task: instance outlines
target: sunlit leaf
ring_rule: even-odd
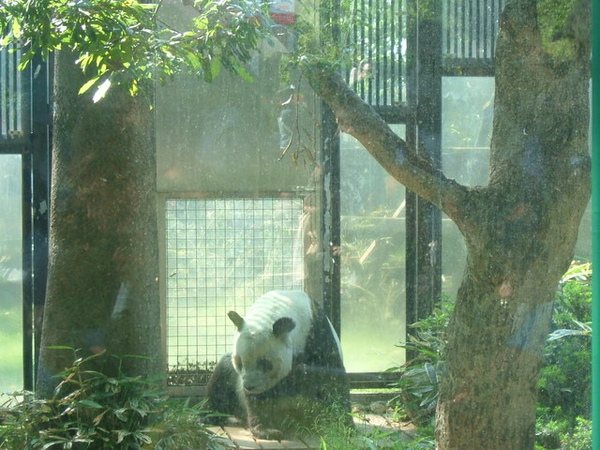
[[[79,90],[79,95],[80,95],[88,91],[99,79],[99,77],[94,77],[86,82]]]
[[[193,69],[198,70],[201,68],[201,62],[197,55],[193,52],[188,52],[186,55],[187,60],[190,64]]]
[[[12,27],[11,29],[13,36],[17,39],[19,39],[20,38],[22,34],[21,30],[21,26],[18,20],[14,19],[13,19],[12,23]]]

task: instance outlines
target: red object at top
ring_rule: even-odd
[[[277,23],[287,25],[295,23],[294,0],[277,0],[270,4],[270,15],[273,20]]]

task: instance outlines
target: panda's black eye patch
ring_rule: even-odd
[[[257,369],[263,372],[268,372],[272,370],[273,368],[273,364],[271,361],[264,358],[259,358],[257,361],[256,366],[257,364]]]

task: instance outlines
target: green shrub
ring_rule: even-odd
[[[539,407],[555,408],[559,407],[565,417],[571,418],[573,427],[578,416],[590,418],[591,380],[591,302],[592,301],[590,279],[588,277],[581,279],[570,279],[561,284],[557,293],[551,334],[545,352],[545,364],[541,372],[539,387]]]
[[[442,358],[447,340],[446,329],[455,304],[448,300],[444,300],[436,307],[431,315],[418,321],[410,326],[415,331],[408,337],[408,341],[400,346],[406,349],[411,358],[401,367],[395,367],[388,370],[398,372],[400,376],[397,382],[392,385],[400,391],[399,396],[394,399],[397,413],[402,420],[408,420],[422,426],[432,423],[439,392],[438,384],[439,378],[444,366]]]
[[[537,436],[538,448],[556,448],[578,450],[591,449],[591,429],[589,425],[591,410],[591,284],[591,266],[587,264],[572,265],[558,288],[554,309],[552,328],[545,351],[545,364],[541,371],[538,388],[538,403]]]
[[[178,449],[201,448],[212,449],[221,448],[199,421],[206,413],[200,404],[190,407],[187,402],[169,399],[162,390],[162,380],[151,377],[131,377],[121,373],[116,377],[110,377],[95,371],[85,370],[84,365],[97,355],[88,358],[76,358],[72,366],[60,374],[61,381],[51,399],[39,399],[29,392],[14,393],[12,404],[5,403],[0,411],[0,449],[129,449]]]

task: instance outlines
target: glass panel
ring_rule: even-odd
[[[290,37],[283,28],[272,46],[266,43],[249,65],[252,83],[223,73],[209,84],[193,76],[181,75],[173,82],[156,89],[157,187],[161,198],[163,237],[161,241],[165,275],[162,289],[166,306],[167,359],[173,385],[203,383],[203,377],[221,355],[230,350],[234,328],[227,316],[228,311],[234,309],[241,314],[261,295],[272,289],[304,289],[316,302],[322,302],[325,253],[322,244],[323,217],[321,204],[324,173],[319,168],[319,103],[298,74],[282,72]],[[162,19],[170,24],[187,21],[197,13],[177,0],[167,0],[161,8]]]
[[[444,77],[442,81],[443,106],[442,111],[442,162],[444,173],[448,176],[467,186],[482,186],[487,184],[489,173],[489,150],[492,127],[495,83],[493,77]],[[444,215],[443,220],[442,272],[443,271],[442,287],[445,294],[454,298],[463,274],[466,256],[466,251],[463,239],[454,223]],[[581,261],[591,261],[591,203],[583,216],[574,258]]]
[[[445,175],[465,185],[474,186],[487,184],[489,172],[489,150],[492,127],[494,91],[494,79],[490,77],[444,77],[442,81],[442,164]],[[454,298],[463,274],[466,257],[466,251],[463,239],[456,225],[444,215],[442,221],[442,234],[443,238],[442,253],[442,287],[444,294]]]
[[[0,347],[2,351],[2,362],[0,366],[0,392],[8,392],[23,389],[23,341],[22,286],[22,225],[21,162],[21,155],[0,155],[0,216]]]
[[[341,139],[341,237],[342,279],[341,283],[342,341],[346,369],[351,372],[371,372],[384,370],[402,364],[404,360],[404,350],[397,347],[405,335],[405,188],[393,179],[355,139],[343,133]],[[392,129],[403,138],[406,130],[403,125],[396,125]]]

